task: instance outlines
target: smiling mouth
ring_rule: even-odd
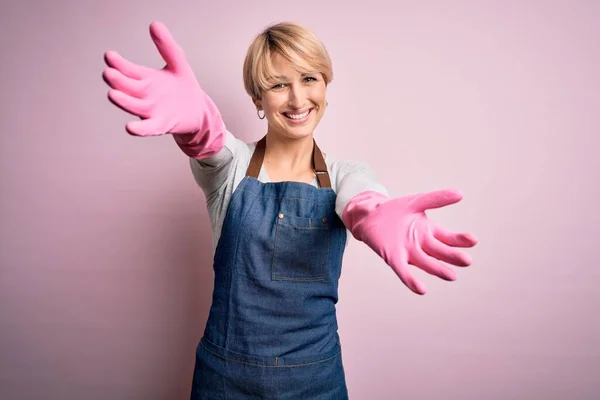
[[[301,121],[307,118],[310,113],[312,112],[313,108],[311,108],[301,113],[296,113],[286,112],[282,113],[287,119],[295,121]]]

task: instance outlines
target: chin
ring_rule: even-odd
[[[315,126],[307,126],[305,127],[298,127],[292,128],[286,127],[281,130],[281,134],[288,138],[295,139],[300,139],[308,137],[313,135]]]

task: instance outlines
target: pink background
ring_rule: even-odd
[[[204,328],[212,290],[210,227],[201,190],[194,183],[187,160],[170,137],[140,138],[128,136],[123,126],[131,117],[109,103],[102,78],[104,50],[114,49],[133,61],[157,67],[164,65],[147,32],[151,20],[164,21],[187,53],[201,83],[221,109],[230,130],[248,142],[266,132],[242,86],[242,61],[251,39],[268,23],[290,19],[308,24],[324,40],[333,58],[335,78],[328,92],[329,108],[316,134],[321,148],[335,156],[368,161],[394,196],[455,186],[466,194],[463,203],[430,213],[430,217],[450,229],[471,231],[481,238],[471,268],[459,270],[459,280],[451,284],[417,271],[429,288],[427,296],[414,296],[373,252],[353,239],[346,255],[338,310],[350,398],[355,399],[591,399],[600,397],[600,310],[598,250],[600,231],[598,204],[600,178],[598,126],[600,121],[600,2],[588,1],[387,1],[337,2],[155,1],[70,1],[4,1],[0,9],[1,90],[0,321],[0,399],[186,399],[189,395],[195,348]]]

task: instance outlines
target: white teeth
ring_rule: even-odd
[[[301,119],[305,118],[308,114],[310,110],[300,114],[295,114],[285,113],[286,116],[292,119]]]

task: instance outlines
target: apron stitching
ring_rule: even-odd
[[[229,292],[228,310],[232,310],[233,306],[231,302],[234,297],[232,293],[234,289],[233,281],[234,283],[233,274],[237,273],[235,266],[237,263],[238,252],[240,244],[239,236],[241,233],[241,229],[238,229],[236,241],[235,253],[233,258],[233,262],[229,269],[231,274],[229,278],[230,279]],[[230,326],[233,324],[233,313],[228,312],[228,316],[225,342],[226,348],[228,344]],[[254,200],[244,215],[243,221],[252,208],[252,206],[259,196],[253,192],[254,196]]]
[[[300,197],[286,196],[278,196],[260,195],[261,198],[285,199],[303,200],[304,201],[325,205],[331,205],[337,203],[334,201],[318,201],[307,198]],[[249,192],[255,195],[256,196],[258,196],[258,194],[251,190],[245,189],[239,189],[239,191],[244,192]],[[264,183],[260,182],[258,183],[260,183],[264,185]]]
[[[302,230],[321,230],[325,231],[329,229],[326,227],[312,226],[306,227],[295,225],[293,224],[280,222],[279,225],[282,225],[291,227]],[[309,222],[309,226],[311,223],[312,222]]]
[[[294,364],[286,365],[278,365],[276,360],[276,365],[267,365],[269,364],[264,365],[240,360],[233,358],[231,358],[215,352],[207,348],[206,345],[201,342],[200,344],[209,352],[214,355],[225,360],[231,361],[248,365],[253,366],[269,368],[286,368],[307,366],[322,363],[330,360],[338,356],[342,352],[339,351],[333,355],[327,358],[311,362],[305,363]],[[277,361],[277,356],[275,358]]]

